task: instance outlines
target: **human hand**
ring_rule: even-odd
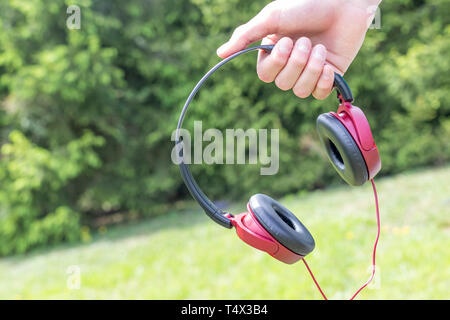
[[[265,82],[274,82],[281,90],[288,90],[292,89],[295,95],[301,98],[306,98],[311,94],[318,99],[324,99],[331,93],[334,79],[334,72],[343,75],[353,61],[362,45],[366,32],[374,17],[377,7],[382,0],[278,0],[270,3],[265,7],[251,20],[235,29],[229,41],[224,44],[216,51],[221,58],[225,58],[243,49],[253,42],[262,39],[262,44],[275,44],[274,48],[270,54],[261,50],[258,55],[257,72],[260,79]]]

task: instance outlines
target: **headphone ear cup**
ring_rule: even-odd
[[[339,174],[349,185],[356,186],[362,185],[369,179],[367,166],[359,147],[350,133],[340,121],[330,113],[326,113],[319,116],[317,120],[317,130],[321,143],[325,149],[328,157],[333,166]]]
[[[260,225],[282,245],[291,251],[301,256],[305,256],[314,250],[315,244],[313,237],[307,229],[297,218],[294,214],[278,202],[267,195],[261,194],[256,194],[251,197],[249,201],[249,207],[251,211],[256,218]]]

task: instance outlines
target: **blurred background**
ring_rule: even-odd
[[[73,1],[11,0],[0,3],[0,298],[13,299],[80,298],[182,299],[191,298],[303,299],[320,298],[302,265],[286,266],[240,242],[236,236],[212,223],[193,203],[170,156],[174,144],[170,139],[185,99],[199,78],[219,60],[214,50],[228,38],[234,28],[251,18],[268,2],[259,0],[79,0]],[[450,58],[450,0],[385,0],[381,6],[381,28],[369,30],[362,49],[345,76],[356,98],[355,104],[364,108],[383,159],[379,187],[383,228],[380,242],[378,279],[361,297],[374,299],[403,298],[449,299],[450,281]],[[324,156],[314,126],[318,114],[337,109],[334,93],[326,100],[302,99],[257,80],[254,53],[235,60],[210,80],[194,102],[184,126],[192,130],[194,119],[203,121],[203,128],[280,128],[280,169],[277,175],[261,177],[259,165],[238,165],[192,166],[195,178],[212,199],[226,201],[234,213],[245,210],[246,201],[253,193],[265,193],[280,200],[300,218],[316,239],[316,249],[308,259],[319,281],[331,298],[347,298],[369,277],[370,252],[376,229],[374,207],[370,186],[355,189],[344,185]],[[81,9],[80,29],[68,29],[66,8],[75,4]]]

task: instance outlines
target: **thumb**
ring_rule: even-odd
[[[260,40],[270,34],[275,34],[278,27],[278,16],[279,18],[278,10],[269,4],[251,20],[235,29],[229,41],[227,42],[217,49],[217,55],[222,58],[225,58],[247,47],[251,43]]]

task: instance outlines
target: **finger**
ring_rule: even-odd
[[[230,40],[217,49],[218,57],[225,58],[245,48],[251,43],[261,39],[270,34],[276,33],[278,21],[279,11],[273,3],[270,3],[253,18],[251,20],[235,29]]]
[[[294,94],[301,98],[306,98],[312,93],[315,88],[323,69],[326,57],[327,52],[326,48],[322,45],[318,43],[313,49],[307,64],[303,72],[300,76],[298,80],[293,89]]]
[[[275,45],[282,37],[275,34],[270,34],[263,38],[261,42],[261,45]],[[259,51],[266,52],[265,50],[261,50]],[[270,52],[269,53],[270,55]]]
[[[328,97],[331,92],[333,88],[334,78],[334,72],[333,68],[329,65],[325,65],[323,69],[322,73],[317,83],[315,90],[313,91],[313,95],[316,99],[321,100],[322,100]]]
[[[278,74],[281,70],[286,64],[292,51],[293,43],[292,39],[285,37],[276,43],[275,47],[269,55],[262,54],[258,56],[257,73],[260,79],[265,82],[270,82],[274,81]]]
[[[281,38],[275,35],[269,35],[262,39],[261,44],[262,45],[271,45],[275,46],[276,44]],[[270,52],[263,50],[258,50],[257,63],[260,63],[268,57],[271,53],[271,50]]]
[[[295,45],[292,51],[289,59],[286,65],[280,72],[276,78],[275,83],[280,89],[284,90],[288,90],[292,89],[307,64],[311,49],[312,45],[310,40],[306,37],[302,37],[296,41]]]

